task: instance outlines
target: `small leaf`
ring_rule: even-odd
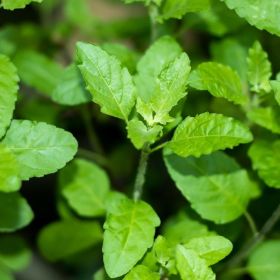
[[[214,151],[228,148],[232,148],[242,143],[247,143],[252,141],[253,137],[248,128],[240,122],[230,117],[226,117],[220,114],[211,114],[206,112],[195,117],[188,117],[178,126],[172,139],[167,146],[177,154],[183,157],[191,156],[192,155],[198,157],[204,154],[208,154]]]
[[[76,211],[79,215],[87,217],[92,217],[101,216],[105,214],[105,201],[109,191],[110,187],[110,182],[108,177],[104,170],[103,170],[95,164],[91,162],[84,160],[80,159],[76,159],[63,169],[60,173],[59,181],[62,189],[62,193],[71,207]]]
[[[1,70],[0,75],[0,105],[1,103],[0,110],[0,138],[2,138],[5,132],[11,121],[13,114],[17,97],[18,86],[19,78],[17,74],[17,71],[14,65],[10,62],[9,58],[5,56],[0,54],[0,66]]]
[[[36,2],[40,3],[44,0],[2,0],[2,4],[4,9],[11,10],[23,8],[26,8],[24,7],[32,2]]]
[[[143,265],[138,265],[132,269],[124,278],[124,280],[160,280],[160,276],[158,273],[154,272],[153,272],[147,267]]]
[[[130,113],[135,104],[136,89],[133,83],[132,78],[127,69],[128,68],[122,68],[120,62],[113,56],[108,55],[106,52],[97,46],[80,42],[77,45],[77,51],[79,67],[89,90],[92,95],[93,101],[101,107],[101,111],[106,114],[123,119],[127,121]]]
[[[232,250],[233,245],[232,244],[229,240],[221,236],[207,236],[205,237],[200,237],[191,239],[188,243],[184,245],[186,247],[185,248],[194,250],[200,257],[206,260],[208,266],[215,264],[227,256]]]
[[[101,242],[102,240],[102,232],[101,228],[97,222],[87,221],[82,221],[71,219],[67,219],[69,220],[60,221],[50,224],[43,228],[39,234],[38,243],[39,248],[42,254],[47,260],[52,261],[57,261],[68,257],[73,255],[91,247]]]
[[[215,275],[211,269],[207,265],[206,261],[200,258],[196,253],[196,252],[190,249],[186,249],[183,245],[178,245],[176,251],[176,260],[177,268],[182,279],[183,280],[214,280],[216,279]]]
[[[247,265],[247,269],[255,280],[275,280],[280,278],[280,265],[279,267],[280,259],[280,240],[270,240],[264,242],[255,249],[249,257],[249,261]]]
[[[41,177],[47,174],[53,173],[65,166],[65,164],[73,158],[77,150],[77,142],[72,134],[54,126],[45,123],[26,121],[28,120],[13,120],[11,125],[3,141],[3,142],[15,156],[19,165],[19,175],[22,180],[27,180],[32,177]]]
[[[6,194],[0,192],[0,213],[2,213],[0,216],[0,232],[12,232],[24,227],[30,223],[33,218],[33,213],[30,207],[25,199],[21,197],[18,193],[12,193]]]
[[[199,65],[197,69],[200,79],[204,85],[204,89],[209,91],[213,96],[227,99],[227,100],[240,105],[246,104],[248,101],[248,97],[244,94],[241,80],[237,73],[233,69],[228,66],[214,62],[206,62]]]
[[[251,90],[255,92],[260,93],[263,91],[267,93],[270,92],[271,88],[269,81],[271,77],[272,73],[271,64],[269,60],[268,61],[268,56],[266,52],[263,50],[261,45],[259,42],[255,42],[251,49],[249,49],[249,55],[247,59],[248,67],[248,79],[251,85]]]
[[[160,222],[159,218],[151,207],[143,201],[135,202],[123,197],[119,197],[113,201],[108,209],[108,213],[104,227],[105,231],[104,235],[103,250],[103,256],[106,272],[112,278],[119,277],[127,273],[143,256],[148,248],[152,247],[155,231],[155,227],[159,226]]]

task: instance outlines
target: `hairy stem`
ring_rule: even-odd
[[[134,201],[138,201],[141,197],[143,192],[143,187],[145,182],[145,178],[147,166],[149,155],[149,146],[147,145],[145,145],[142,150],[141,152],[140,159],[139,163],[136,177],[134,187],[133,195]]]

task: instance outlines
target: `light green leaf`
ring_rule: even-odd
[[[204,89],[209,91],[213,96],[226,99],[236,104],[240,104],[240,105],[248,103],[248,97],[244,94],[241,80],[237,73],[233,69],[228,66],[214,62],[206,62],[199,65],[197,69],[198,73],[196,74],[199,75],[202,82],[204,86]]]
[[[31,252],[27,247],[27,245],[23,239],[18,236],[10,235],[5,235],[0,237],[0,261],[1,265],[5,265],[8,268],[15,271],[18,271],[23,269],[26,268],[31,260]],[[1,276],[0,279],[2,279]]]
[[[214,151],[228,148],[232,148],[242,143],[247,143],[252,141],[253,137],[249,129],[240,122],[230,117],[226,117],[220,114],[209,113],[205,113],[192,117],[188,117],[178,126],[172,139],[167,145],[167,146],[177,154],[183,157],[191,156],[192,155],[198,157],[204,154],[208,154]]]
[[[254,142],[250,148],[248,153],[253,163],[253,169],[257,170],[259,175],[265,182],[268,186],[276,188],[280,188],[280,164],[279,166],[280,158],[279,150],[280,148],[280,140],[272,141],[261,140]]]
[[[160,18],[164,19],[175,18],[180,19],[187,13],[200,12],[200,11],[208,9],[210,5],[209,0],[167,0],[166,2],[165,0],[162,10],[162,14]]]
[[[18,77],[16,68],[11,62],[8,57],[0,54],[0,66],[1,70],[0,75],[0,139],[4,135],[6,130],[10,123],[12,118],[16,100],[17,96],[19,77]]]
[[[26,8],[24,7],[32,2],[34,2],[40,3],[44,0],[2,0],[2,5],[4,9],[11,10],[23,8]]]
[[[178,245],[176,251],[176,260],[177,268],[182,279],[183,280],[214,280],[216,279],[215,275],[211,269],[207,265],[206,261],[200,258],[196,253],[196,252],[190,249],[186,249],[183,245]]]
[[[256,185],[249,177],[246,170],[242,169],[234,160],[222,152],[218,152],[198,158],[193,157],[185,158],[179,157],[165,149],[164,158],[169,173],[179,189],[191,204],[191,207],[201,215],[205,219],[213,221],[216,223],[226,223],[236,219],[245,212],[249,201],[258,194],[258,189]]]
[[[0,216],[0,232],[12,232],[24,227],[30,223],[33,218],[33,213],[30,207],[25,199],[21,197],[18,193],[12,193],[6,194],[0,192],[0,213],[2,213]]]
[[[61,76],[63,75],[63,71],[62,67],[53,61],[49,58],[39,53],[30,50],[26,50],[18,53],[14,59],[14,62],[18,69],[19,75],[22,81],[28,86],[33,87],[41,93],[46,95],[51,96],[52,92],[57,85],[60,81]]]
[[[83,81],[79,70],[76,65],[72,64],[65,69],[57,85],[52,93],[52,99],[56,102],[63,105],[70,105],[70,106],[82,104],[91,101],[91,95],[85,89],[85,85]]]
[[[153,272],[147,267],[143,265],[138,265],[132,269],[124,278],[124,280],[160,280],[160,276],[158,273],[154,272]]]
[[[275,280],[280,278],[280,240],[270,240],[264,242],[260,245],[254,250],[249,258],[249,261],[247,265],[247,269],[255,280]]]
[[[127,69],[128,68],[122,68],[120,62],[113,56],[108,55],[106,52],[97,46],[80,42],[77,45],[77,51],[79,67],[89,90],[93,97],[93,101],[100,105],[102,112],[109,115],[123,119],[127,121],[130,113],[135,104],[136,89],[133,83],[132,78]]]
[[[105,231],[104,235],[103,250],[103,256],[106,272],[112,278],[121,276],[127,273],[143,256],[148,248],[152,247],[155,231],[155,227],[159,226],[160,221],[157,215],[151,207],[143,201],[135,202],[126,198],[118,198],[109,206],[108,213],[104,227]]]
[[[263,49],[261,45],[257,40],[249,50],[249,54],[247,59],[248,69],[248,77],[249,83],[252,85],[251,90],[255,92],[260,93],[263,91],[267,93],[271,91],[271,88],[269,80],[270,80],[272,73],[271,64],[269,60],[268,61],[268,56],[267,54]]]
[[[9,271],[6,267],[2,266],[0,266],[0,279],[3,280],[15,280],[15,279],[12,274],[11,271]]]
[[[52,261],[57,261],[63,259],[80,252],[93,246],[101,242],[102,240],[102,231],[100,225],[96,222],[89,221],[85,221],[73,220],[69,219],[67,220],[55,222],[46,226],[39,234],[38,243],[39,248],[42,254],[47,260]]]
[[[0,191],[5,192],[9,192],[16,191],[21,187],[21,183],[19,177],[18,178],[19,172],[19,167],[15,157],[4,145],[0,144]]]
[[[144,2],[147,6],[151,4],[152,3],[156,3],[154,4],[160,5],[162,1],[163,0],[124,0],[124,2],[130,4],[128,3],[140,2]]]
[[[279,106],[280,104],[280,81],[276,80],[277,81],[270,81],[271,86],[274,92],[275,98]]]
[[[253,25],[262,30],[266,30],[271,33],[280,36],[280,27],[279,23],[280,21],[279,16],[280,2],[273,0],[259,0],[255,1],[247,0],[220,0],[225,2],[230,9],[234,9],[239,16],[246,19],[249,23],[249,24]]]
[[[153,144],[157,139],[162,130],[161,126],[157,125],[151,128],[147,127],[143,122],[137,119],[132,119],[134,120],[129,121],[127,127],[128,134],[128,138],[131,139],[132,142],[137,149],[140,149],[145,145],[143,144],[148,143]]]
[[[91,162],[81,159],[76,159],[63,169],[60,173],[59,181],[62,189],[62,193],[71,207],[76,211],[79,215],[87,217],[92,217],[101,216],[105,214],[105,201],[107,197],[110,187],[110,182],[108,177],[104,170],[103,170],[95,164]]]
[[[212,265],[218,262],[227,256],[232,250],[233,246],[231,242],[227,239],[221,236],[205,236],[207,237],[202,237],[194,238],[184,245],[186,247],[185,248],[194,250],[200,257],[206,260],[207,265]]]
[[[247,112],[247,116],[250,120],[259,125],[275,133],[280,134],[280,109],[277,107],[259,107],[257,108],[253,108],[249,111]]]
[[[77,150],[77,142],[72,134],[54,126],[45,123],[26,121],[28,120],[13,120],[11,125],[7,132],[3,142],[15,156],[18,162],[20,170],[20,178],[23,180],[27,180],[32,177],[41,177],[47,174],[53,173],[65,166],[65,164],[73,158]]]

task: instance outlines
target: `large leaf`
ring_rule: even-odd
[[[97,222],[87,221],[83,221],[68,219],[69,220],[59,221],[48,225],[40,231],[38,242],[39,248],[44,257],[50,261],[57,261],[72,255],[78,253],[95,245],[102,241],[102,230],[100,226]]]
[[[108,55],[106,52],[97,46],[80,42],[77,45],[77,50],[79,67],[89,90],[93,97],[93,101],[99,104],[103,113],[123,119],[127,121],[130,113],[135,103],[135,98],[136,94],[134,85],[131,76],[126,68],[122,68],[120,62],[113,56]]]
[[[238,75],[233,69],[228,66],[214,62],[206,62],[199,65],[196,71],[201,80],[205,90],[208,90],[213,96],[218,97],[224,98],[236,104],[244,104],[248,101],[248,97],[244,94],[240,77]]]
[[[14,66],[6,56],[0,54],[0,70],[1,68],[0,75],[0,139],[4,135],[7,128],[12,118],[13,113],[15,106],[15,102],[17,98],[18,84],[19,79],[17,73],[15,66]]]
[[[269,240],[271,241],[266,241],[259,246],[254,250],[249,258],[249,261],[247,265],[247,269],[255,280],[275,280],[280,278],[280,240]]]
[[[109,179],[105,171],[93,163],[85,160],[79,159],[74,160],[74,161],[61,171],[60,176],[60,183],[62,190],[63,195],[66,199],[71,207],[81,216],[92,217],[103,215],[105,214],[105,201],[108,194],[110,188],[110,184]]]
[[[2,4],[4,9],[11,10],[22,8],[24,8],[24,7],[32,2],[36,2],[40,3],[44,0],[2,0]]]
[[[248,143],[254,138],[248,128],[240,122],[230,117],[226,117],[222,115],[218,114],[203,113],[194,117],[188,117],[178,126],[172,139],[167,146],[177,154],[184,157],[192,155],[198,157],[204,154],[208,154],[214,151],[228,148],[232,148],[242,143]]]
[[[258,171],[259,176],[264,180],[267,185],[271,187],[280,188],[280,164],[279,166],[280,158],[279,150],[280,148],[280,140],[274,141],[267,141],[263,140],[261,141],[257,141],[253,143],[249,150],[249,155],[253,163],[253,168]]]
[[[160,274],[150,271],[151,270],[147,267],[143,265],[139,265],[135,267],[125,276],[124,280],[160,280]]]
[[[11,125],[3,141],[3,142],[16,157],[19,164],[19,174],[21,179],[26,180],[32,177],[40,177],[52,173],[65,166],[65,164],[73,158],[77,150],[77,142],[72,134],[54,126],[45,123],[26,121],[28,120],[13,120]]]
[[[225,2],[230,9],[234,9],[239,16],[244,18],[251,24],[262,30],[264,29],[268,31],[273,34],[280,36],[280,18],[279,14],[280,6],[280,2],[273,0],[258,0],[254,1],[248,0],[220,0]]]
[[[4,145],[0,144],[0,191],[5,192],[9,192],[18,190],[20,188],[21,184],[19,177],[18,178],[19,172],[19,167],[15,157]]]
[[[169,173],[179,189],[186,198],[190,201],[192,208],[198,212],[204,218],[219,223],[226,223],[234,220],[244,213],[250,199],[258,194],[258,190],[254,182],[251,181],[246,171],[239,166],[234,160],[222,152],[218,152],[198,158],[193,157],[185,158],[181,158],[167,150],[165,152],[165,161]]]
[[[24,227],[30,223],[33,218],[33,213],[30,207],[25,199],[21,197],[18,193],[13,193],[5,194],[0,192],[0,232],[12,232],[16,230]]]
[[[106,271],[111,278],[122,276],[128,272],[143,256],[148,248],[152,247],[155,231],[155,227],[160,224],[160,220],[154,211],[149,205],[142,201],[135,202],[124,197],[118,197],[111,202],[108,210],[108,214],[104,226],[105,231],[104,236],[103,251],[104,255],[103,257]]]
[[[194,250],[188,249],[181,245],[178,245],[176,249],[176,265],[182,280],[214,280],[216,279],[215,275],[211,269],[207,265],[206,261],[199,257]]]

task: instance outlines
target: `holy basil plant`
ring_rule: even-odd
[[[0,279],[9,280],[30,264],[32,252],[23,236],[35,235],[40,257],[35,253],[35,262],[42,257],[49,263],[66,266],[75,279],[178,280],[245,279],[246,275],[256,280],[280,280],[279,258],[280,248],[279,232],[273,230],[280,217],[280,205],[273,211],[269,204],[279,204],[280,172],[280,73],[275,72],[279,64],[272,67],[260,29],[276,35],[269,43],[279,46],[280,4],[275,0],[164,0],[125,0],[126,5],[131,3],[141,17],[130,26],[130,22],[108,22],[92,16],[84,1],[68,0],[59,5],[52,0],[1,0],[1,11],[23,8],[32,2],[44,3],[35,6],[44,24],[39,28],[25,24],[18,29],[10,26],[0,34]],[[57,182],[57,187],[52,194],[58,215],[41,223],[34,233],[32,219],[43,216],[31,208],[44,210],[32,201],[28,187],[42,182],[50,187]],[[206,40],[211,41],[207,55],[196,45],[202,32],[208,34]],[[138,34],[126,45],[115,43],[115,39],[124,39],[130,32]],[[141,154],[133,185],[135,152]],[[144,35],[147,30],[148,20],[151,26],[151,34],[147,39]],[[264,220],[262,211],[270,213],[270,218]],[[112,150],[119,139],[125,143]],[[30,225],[22,234],[13,233]],[[93,7],[101,10],[105,7],[100,3]],[[146,15],[142,5],[148,8],[149,21]],[[245,37],[241,28],[252,35]],[[187,37],[182,36],[186,30],[191,30]],[[84,145],[90,146],[92,150],[84,149]],[[94,132],[93,123],[99,128]],[[119,2],[121,7],[131,8]]]

